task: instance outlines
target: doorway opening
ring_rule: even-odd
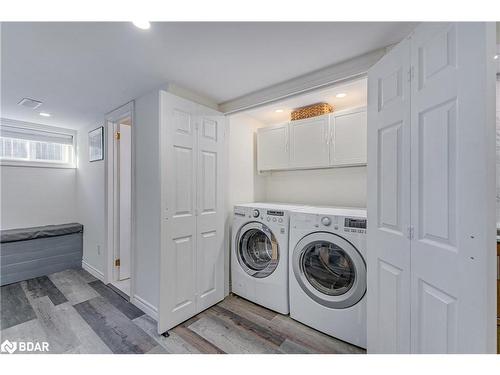
[[[106,116],[107,134],[107,161],[106,165],[107,201],[107,248],[105,282],[115,288],[125,297],[130,300],[133,280],[132,263],[133,255],[132,214],[132,180],[133,174],[132,163],[133,105],[130,103],[112,112]]]

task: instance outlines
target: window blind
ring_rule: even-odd
[[[0,125],[0,137],[41,142],[62,144],[69,145],[73,145],[73,136],[69,134],[58,133],[27,128],[24,128],[7,125]]]

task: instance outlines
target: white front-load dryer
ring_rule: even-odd
[[[237,204],[234,209],[232,232],[231,273],[231,280],[232,292],[244,298],[282,314],[289,314],[288,269],[289,211],[303,206],[266,203]]]
[[[291,212],[290,223],[290,263],[289,272],[290,314],[292,318],[329,335],[366,349],[366,265],[365,261],[366,249],[366,210],[343,208],[317,208],[309,207]]]

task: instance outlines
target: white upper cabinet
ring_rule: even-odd
[[[257,158],[258,170],[262,171],[269,170],[287,169],[289,166],[289,150],[288,123],[286,123],[271,127],[259,129],[257,135]]]
[[[257,155],[258,171],[264,171],[298,169],[309,169],[367,165],[367,121],[366,108],[358,108],[307,119],[301,120],[266,128],[259,128],[257,138]]]
[[[290,130],[290,168],[319,168],[328,166],[329,162],[329,115],[325,115],[309,119],[290,122],[289,126]]]
[[[367,163],[367,117],[366,108],[360,108],[354,110],[344,111],[334,114],[331,124],[330,157],[330,162],[332,166],[345,166],[362,165]]]

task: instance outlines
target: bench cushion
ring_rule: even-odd
[[[25,228],[2,230],[0,232],[0,243],[6,243],[51,237],[83,232],[83,225],[78,223],[71,223],[67,224],[51,225],[37,227]]]

